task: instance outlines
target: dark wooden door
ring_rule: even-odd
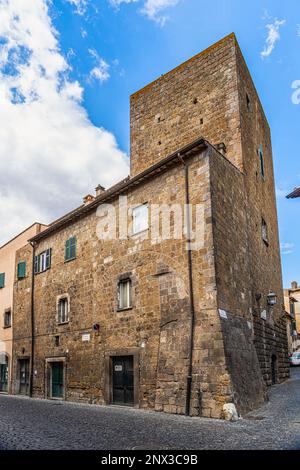
[[[134,381],[133,360],[133,356],[124,356],[120,357],[113,357],[113,403],[115,404],[131,406],[134,405]]]
[[[64,372],[63,363],[61,362],[53,362],[51,368],[51,397],[54,398],[63,398],[64,394]]]
[[[29,384],[30,380],[29,369],[30,363],[29,359],[23,359],[19,361],[19,393],[22,395],[28,395],[29,393]]]
[[[8,363],[6,360],[5,363],[0,363],[0,392],[7,392],[8,390]]]

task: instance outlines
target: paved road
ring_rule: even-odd
[[[15,397],[0,395],[0,449],[87,449],[108,450],[140,448],[149,450],[164,449],[300,449],[300,369],[294,369],[290,380],[284,384],[273,387],[270,393],[270,402],[261,408],[235,423],[199,418],[191,418],[117,407],[103,407]]]

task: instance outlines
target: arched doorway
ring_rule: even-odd
[[[277,357],[274,353],[271,358],[271,373],[272,385],[276,384],[277,382]]]
[[[0,392],[8,392],[8,373],[9,361],[8,356],[4,353],[0,353]]]

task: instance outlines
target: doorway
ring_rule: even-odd
[[[277,382],[277,356],[274,354],[273,353],[271,360],[271,373],[272,385],[276,384]]]
[[[4,354],[2,356],[0,353],[0,392],[4,392],[7,393],[8,391],[8,356]]]
[[[20,359],[19,362],[19,394],[22,395],[29,395],[30,374],[30,360],[28,359]]]
[[[51,369],[50,390],[50,394],[51,398],[58,398],[63,399],[64,397],[64,363],[62,362],[52,362],[51,365]]]
[[[112,392],[113,392],[112,400],[114,404],[129,406],[134,406],[134,363],[133,356],[117,356],[112,358],[112,362],[113,388]]]

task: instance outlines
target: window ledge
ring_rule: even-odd
[[[61,322],[57,322],[57,324],[58,326],[70,324],[68,323],[71,321],[67,320],[69,321]]]
[[[12,328],[12,325],[7,325],[5,326],[4,324],[3,329],[7,329]]]
[[[142,230],[138,232],[133,233],[129,236],[133,238],[136,237],[140,236],[148,232],[149,232],[149,227],[146,229]]]
[[[45,269],[45,270],[33,273],[35,274],[33,275],[37,275],[42,274],[50,270],[52,268],[50,267],[48,268]]]
[[[129,311],[133,309],[133,306],[129,306],[131,307],[121,308],[117,308],[117,312]]]
[[[65,258],[64,262],[65,264],[75,260],[78,258],[76,257],[71,258],[66,260]]]

